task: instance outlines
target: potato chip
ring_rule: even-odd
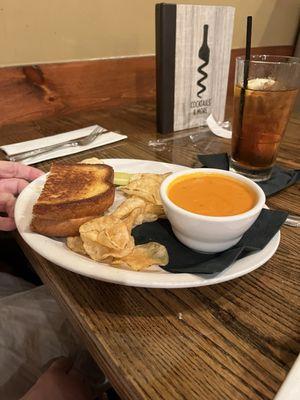
[[[131,179],[128,185],[122,187],[119,189],[129,197],[132,196],[141,198],[153,204],[162,205],[160,194],[160,186],[162,182],[169,174],[135,174]]]
[[[160,184],[161,184],[164,179],[172,173],[159,174],[149,173],[138,173],[136,174],[132,174],[130,178],[130,182],[146,178],[150,178],[156,181]]]
[[[123,219],[127,217],[131,214],[133,210],[138,209],[144,209],[146,204],[146,202],[142,199],[138,197],[130,197],[126,199],[116,208],[116,209],[112,214],[115,218]]]
[[[89,256],[91,258],[96,261],[100,262],[104,262],[110,264],[112,263],[113,259],[113,255],[110,254],[111,251],[112,250],[98,243],[93,241],[86,238],[83,243],[84,248]]]
[[[142,222],[151,222],[156,220],[160,218],[166,218],[165,212],[163,206],[161,205],[150,204],[146,204],[145,211],[146,211],[144,221]]]
[[[141,224],[145,222],[151,222],[155,221],[159,218],[165,217],[164,210],[162,206],[153,204],[148,202],[141,198],[137,197],[129,197],[122,203],[120,205],[112,214],[114,216],[121,219],[126,219],[131,221],[131,229],[136,226]]]
[[[131,268],[137,271],[148,267],[152,265],[159,265],[163,266],[168,264],[169,260],[168,253],[164,245],[154,242],[148,242],[150,243],[135,246],[133,250],[130,254],[126,256],[121,258],[117,258],[112,261],[112,265],[119,266],[126,266]]]
[[[91,258],[96,261],[103,261],[106,259],[107,262],[111,262],[114,258],[108,259],[107,255],[108,249],[100,244],[87,238],[85,238],[83,242],[83,246],[86,252],[89,256]]]
[[[73,251],[77,253],[85,255],[87,254],[83,246],[83,244],[82,240],[80,236],[75,236],[77,237],[67,237],[67,241],[66,242],[68,247]]]
[[[83,246],[85,250],[91,258],[99,261],[109,257],[113,257],[117,256],[122,257],[128,255],[134,247],[134,240],[130,233],[131,229],[127,226],[125,222],[111,215],[101,217],[91,220],[81,226],[79,230],[81,238],[83,242]]]
[[[127,217],[123,219],[123,221],[126,225],[130,232],[135,226],[136,226],[140,224],[143,219],[144,214],[143,213],[143,209],[141,208],[137,208],[133,210],[132,211]]]
[[[91,164],[103,164],[103,161],[100,159],[96,157],[90,157],[92,158],[88,158],[81,161],[78,163]]]

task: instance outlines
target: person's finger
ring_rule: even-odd
[[[14,219],[10,217],[0,217],[0,231],[11,231],[15,229],[16,229],[16,227]]]
[[[71,369],[73,364],[71,359],[63,357],[61,357],[53,361],[48,370],[52,372],[57,371],[68,373]]]
[[[9,216],[5,217],[0,216],[0,230],[3,231],[10,231],[15,229],[16,227],[14,219],[14,215],[15,197],[10,193],[0,193],[0,212],[4,212]]]
[[[0,193],[0,212],[5,212],[9,217],[13,218],[14,214],[15,201],[16,201],[15,197],[10,193]]]
[[[24,180],[25,179],[12,178],[8,178],[6,179],[0,179],[0,192],[12,193],[13,194],[18,194],[28,185],[28,181]]]
[[[12,162],[8,161],[0,161],[0,178],[21,178],[26,180],[31,181],[35,179],[44,174],[43,171],[40,170],[36,168],[21,164],[21,163]]]

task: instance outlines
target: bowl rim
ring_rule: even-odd
[[[165,204],[169,207],[183,215],[188,216],[200,221],[225,222],[231,222],[242,220],[253,216],[262,210],[265,204],[266,200],[265,194],[261,188],[255,182],[244,176],[231,171],[217,169],[211,168],[196,168],[192,170],[186,170],[173,173],[164,180],[161,185],[160,189],[160,193],[162,200],[163,204]],[[174,203],[170,200],[167,194],[167,190],[172,181],[176,180],[179,177],[185,175],[192,175],[197,173],[206,174],[219,174],[229,176],[245,183],[252,187],[257,194],[258,195],[258,199],[254,207],[247,211],[243,213],[230,216],[210,216],[198,214],[184,209],[180,207]]]

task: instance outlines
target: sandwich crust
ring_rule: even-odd
[[[60,237],[77,236],[79,235],[79,230],[80,226],[86,222],[100,216],[96,215],[92,216],[80,218],[70,219],[62,221],[59,221],[51,219],[43,218],[39,216],[34,216],[31,222],[31,226],[32,231],[43,235],[50,236]]]

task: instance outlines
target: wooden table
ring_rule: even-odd
[[[38,274],[62,306],[77,332],[122,399],[134,400],[149,399],[188,399],[207,400],[272,399],[283,381],[299,351],[299,229],[283,226],[280,246],[273,258],[257,270],[241,278],[219,285],[188,289],[167,290],[134,288],[105,283],[78,276],[48,262],[33,251],[18,237],[19,242]],[[15,125],[11,124],[0,128],[0,143],[4,144],[44,136],[98,123],[108,128],[117,130],[128,135],[129,140],[65,158],[69,160],[77,160],[92,156],[115,158],[134,158],[164,161],[195,167],[197,153],[209,153],[229,150],[229,142],[219,138],[208,132],[197,135],[198,129],[191,130],[192,135],[171,142],[164,148],[150,148],[147,141],[155,138],[155,110],[153,104],[146,103],[106,111],[80,112],[67,117],[51,118]],[[291,167],[299,166],[299,125],[290,124],[280,152],[279,161]],[[298,188],[294,186],[268,200],[271,206],[299,213]],[[47,171],[50,165],[50,161],[37,165]]]

